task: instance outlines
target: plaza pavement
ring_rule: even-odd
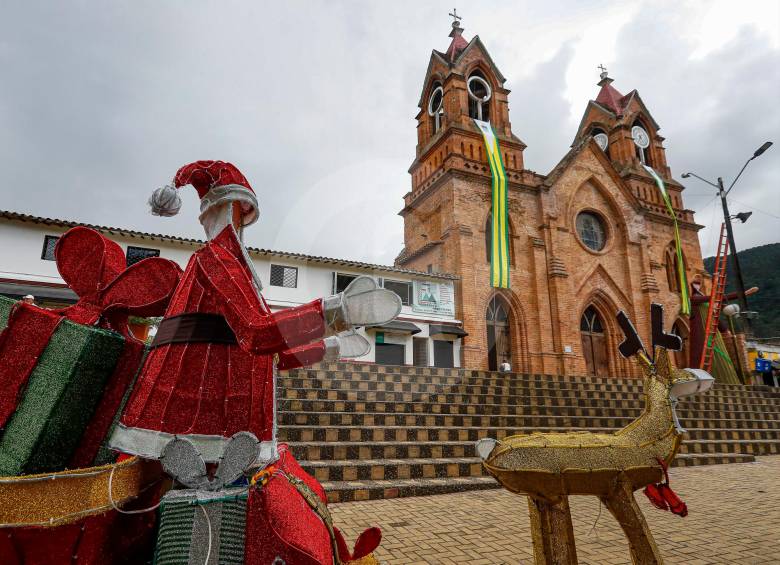
[[[336,525],[344,532],[350,546],[364,528],[375,524],[383,529],[383,540],[377,555],[383,564],[443,564],[462,563],[492,565],[533,563],[526,498],[500,490],[487,490],[442,495],[356,502],[329,505]],[[703,565],[708,564],[780,564],[780,456],[767,456],[750,463],[675,468],[671,470],[671,486],[689,506],[689,516],[682,518],[654,509],[641,492],[637,492],[637,499],[648,521],[667,564]],[[617,523],[595,497],[572,496],[570,501],[580,564],[630,565],[627,543]]]

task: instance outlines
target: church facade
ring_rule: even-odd
[[[444,52],[433,50],[422,87],[417,118],[418,144],[411,168],[411,190],[404,196],[404,248],[395,261],[398,267],[457,275],[457,315],[468,334],[462,345],[463,367],[494,369],[507,360],[514,371],[526,373],[624,375],[637,374],[636,369],[616,352],[622,337],[614,316],[620,309],[627,311],[647,345],[650,337],[649,315],[651,302],[662,302],[675,331],[685,340],[688,333],[687,316],[679,316],[680,306],[673,223],[652,178],[643,165],[651,166],[666,183],[679,227],[687,276],[705,274],[693,212],[684,208],[681,185],[670,174],[659,126],[635,89],[623,96],[603,71],[596,98],[588,102],[570,149],[546,176],[527,169],[522,155],[526,146],[512,129],[505,79],[478,36],[467,42],[457,20],[453,25],[450,47]],[[482,138],[472,119],[490,120],[498,138],[507,175],[510,253],[510,289],[495,289],[490,284],[491,175]]]

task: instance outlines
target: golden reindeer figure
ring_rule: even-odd
[[[485,439],[477,441],[477,450],[487,471],[511,492],[528,495],[535,560],[537,565],[577,564],[577,558],[568,500],[569,495],[597,495],[620,524],[629,542],[632,559],[635,564],[661,564],[662,558],[634,496],[634,491],[660,481],[681,445],[683,431],[675,413],[677,398],[709,390],[714,380],[710,375],[698,369],[675,370],[671,367],[667,349],[680,350],[680,337],[663,332],[663,306],[653,303],[651,312],[654,358],[650,359],[632,323],[622,310],[617,317],[625,337],[618,350],[624,357],[635,355],[644,372],[645,409],[638,418],[614,433],[594,433],[583,431],[513,435],[503,440]]]

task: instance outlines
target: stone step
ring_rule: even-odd
[[[508,380],[520,380],[559,384],[570,383],[589,383],[605,386],[628,383],[638,386],[642,386],[642,378],[635,377],[569,376],[495,372],[466,369],[444,369],[428,367],[382,366],[354,363],[327,363],[311,368],[294,370],[280,373],[280,380],[300,378],[335,377],[356,381],[363,380],[375,381],[394,380],[398,382],[462,382],[466,379],[476,379],[486,382],[504,383]],[[769,394],[780,399],[780,392],[776,388],[763,385],[739,385],[718,383],[718,387],[727,390],[741,391],[748,390]]]
[[[583,417],[637,417],[642,411],[641,406],[625,407],[606,406],[594,407],[560,406],[541,406],[537,404],[497,404],[485,403],[475,404],[454,400],[450,402],[396,401],[316,400],[279,399],[279,411],[302,412],[373,412],[396,413],[418,413],[429,412],[447,414],[524,415],[563,415]],[[712,410],[689,408],[682,404],[677,409],[678,417],[694,419],[708,418],[753,419],[780,421],[780,411],[746,411],[721,408]]]
[[[281,427],[300,425],[307,425],[323,427],[340,426],[418,426],[423,427],[446,426],[485,427],[542,428],[572,427],[577,428],[604,428],[617,429],[630,423],[635,417],[607,417],[603,416],[580,417],[547,415],[543,416],[522,414],[516,415],[499,414],[495,415],[460,415],[424,413],[405,413],[401,414],[369,412],[304,412],[279,411],[278,415]],[[780,421],[772,420],[718,418],[691,419],[681,419],[683,426],[702,429],[723,428],[773,430],[780,432]]]
[[[611,383],[606,384],[509,380],[499,383],[487,384],[469,380],[443,384],[437,384],[414,380],[404,383],[392,381],[353,380],[340,375],[339,378],[302,378],[280,379],[284,389],[317,389],[412,392],[439,392],[457,389],[466,392],[474,392],[484,394],[504,394],[508,392],[543,391],[554,393],[561,391],[575,391],[579,393],[583,391],[622,393],[642,393],[644,388],[643,381],[639,380],[634,382],[621,384]],[[703,397],[743,398],[760,399],[767,401],[776,401],[780,399],[780,393],[755,390],[759,387],[748,387],[740,385],[739,389],[728,389],[725,385],[717,384],[714,388]]]
[[[519,428],[515,427],[413,426],[310,426],[304,425],[283,427],[279,431],[279,440],[288,442],[401,441],[474,441],[486,437],[502,439],[515,434],[527,434],[541,432],[554,432],[558,433],[577,430],[585,430],[598,433],[611,433],[617,428],[612,428],[532,427]],[[692,429],[688,428],[685,436],[686,441],[707,440],[780,440],[780,430],[731,429],[727,428],[705,429]]]
[[[314,461],[351,461],[356,465],[365,460],[386,460],[470,458],[476,456],[474,441],[366,441],[362,442],[289,442],[293,454],[302,464]],[[756,455],[764,455],[780,453],[780,440],[688,440],[681,445],[681,453],[736,453]]]
[[[390,498],[405,496],[418,496],[475,490],[499,488],[498,483],[490,476],[473,476],[471,477],[435,478],[339,481],[323,481],[322,484],[327,493],[329,502],[333,503]],[[706,465],[728,463],[746,463],[756,461],[752,455],[720,454],[707,455],[685,454],[678,455],[675,459],[674,466]]]
[[[458,392],[433,393],[386,391],[334,390],[326,389],[285,389],[277,396],[283,400],[336,400],[360,402],[407,402],[493,404],[499,405],[516,404],[551,406],[601,407],[610,402],[620,402],[621,406],[642,407],[644,403],[644,393],[607,393],[597,392],[585,394],[578,393],[553,395],[531,393],[486,395],[482,394],[462,394]],[[770,411],[780,412],[780,402],[769,401],[762,399],[755,401],[748,399],[741,400],[728,398],[721,399],[706,394],[698,398],[681,400],[681,406],[705,409],[728,409],[742,411]]]

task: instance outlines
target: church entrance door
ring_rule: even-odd
[[[588,374],[605,376],[609,374],[609,365],[607,353],[607,341],[602,321],[597,311],[590,305],[583,314],[580,325],[583,354],[585,358]]]
[[[499,365],[505,360],[512,364],[509,316],[509,310],[503,298],[499,296],[494,296],[489,303],[486,313],[488,357],[489,370],[493,371],[498,370]]]

